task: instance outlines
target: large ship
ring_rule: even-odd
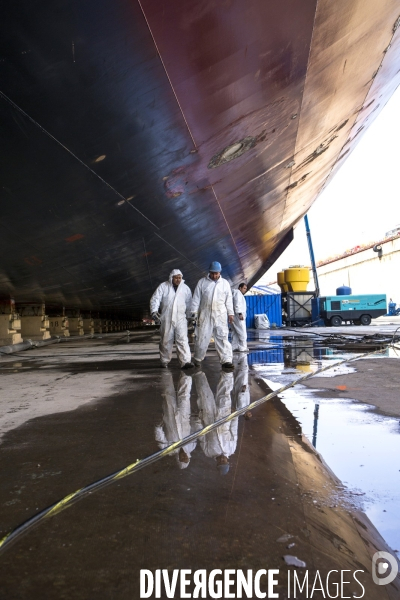
[[[150,294],[173,268],[180,268],[192,289],[212,259],[222,262],[224,275],[235,285],[242,279],[254,284],[292,241],[293,230],[387,102],[400,81],[400,8],[398,0],[211,0],[40,0],[22,0],[4,4],[1,22],[0,81],[1,141],[0,294],[4,298],[101,311],[138,319],[146,313]]]

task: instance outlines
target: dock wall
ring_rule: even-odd
[[[371,248],[361,250],[356,253],[336,260],[318,267],[318,273],[321,295],[331,295],[335,293],[336,288],[344,284],[352,288],[353,294],[386,293],[387,299],[391,298],[400,306],[400,237],[389,241],[381,243],[382,251],[381,257]],[[311,279],[308,289],[313,289],[312,273],[310,272]]]

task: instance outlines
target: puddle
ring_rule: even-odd
[[[313,444],[333,471],[347,487],[357,503],[364,511],[386,541],[395,550],[400,552],[400,423],[398,418],[382,416],[372,412],[370,406],[350,399],[316,397],[316,390],[300,385],[285,392],[279,396],[283,402],[301,424],[303,432]],[[299,343],[296,339],[296,344],[282,343],[282,347],[256,351],[249,354],[249,363],[254,371],[264,379],[272,389],[276,389],[333,361],[342,360],[347,355],[335,353],[331,348],[323,348],[311,342]],[[324,377],[354,372],[354,366],[341,365],[319,376]],[[384,355],[398,358],[392,350],[388,349]],[[277,346],[280,342],[271,336],[268,341]]]

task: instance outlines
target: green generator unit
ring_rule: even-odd
[[[356,325],[369,325],[372,319],[387,314],[387,302],[385,294],[372,294],[370,295],[342,295],[321,297],[318,299],[319,303],[319,314],[326,325],[339,326],[344,322],[351,322]]]

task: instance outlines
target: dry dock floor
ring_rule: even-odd
[[[0,597],[6,599],[138,599],[140,570],[211,569],[278,569],[278,598],[289,598],[288,578],[295,570],[302,581],[308,572],[308,586],[296,598],[308,598],[318,570],[324,582],[329,571],[348,571],[343,597],[361,597],[361,588],[351,576],[356,570],[367,600],[392,600],[400,598],[399,578],[385,587],[373,584],[371,558],[377,550],[393,552],[302,431],[300,423],[277,397],[252,410],[250,416],[236,418],[178,450],[126,477],[118,479],[37,524],[0,551]],[[236,355],[234,374],[222,372],[212,344],[201,370],[180,371],[175,355],[168,370],[159,369],[156,332],[138,331],[127,338],[120,334],[57,344],[0,358],[0,539],[37,513],[79,489],[156,452],[266,395],[269,390],[253,368],[259,354],[280,336],[304,336],[307,332],[296,333],[280,330],[268,332],[269,338],[250,333],[250,355]],[[396,415],[393,402],[381,400],[398,392],[390,383],[398,383],[396,359],[364,359],[355,373],[328,380],[330,385],[347,385],[353,396]],[[217,456],[225,455],[230,468],[218,468]],[[289,566],[287,556],[296,557],[302,566]],[[319,377],[316,387],[329,385]],[[329,597],[315,591],[313,598]]]

